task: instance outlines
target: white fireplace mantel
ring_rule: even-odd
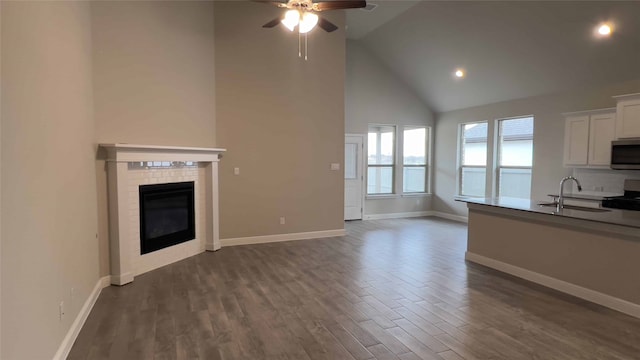
[[[218,163],[221,155],[226,149],[211,148],[161,146],[117,143],[115,144],[100,144],[99,147],[104,151],[102,157],[107,163],[109,207],[110,254],[111,272],[111,283],[115,285],[123,285],[133,281],[134,276],[150,269],[136,269],[134,260],[142,256],[133,249],[137,248],[132,245],[134,230],[131,225],[129,204],[130,200],[128,177],[129,163],[150,161],[173,162],[191,162],[204,163],[205,167],[204,186],[205,221],[206,235],[199,241],[204,241],[204,249],[211,251],[218,250],[221,246],[219,236],[218,182]],[[164,261],[169,262],[181,260],[185,255],[177,255]]]
[[[99,146],[107,151],[107,161],[127,162],[150,161],[183,161],[206,162],[218,161],[220,155],[227,149],[213,148],[187,147],[165,146],[147,145],[117,143],[113,144],[100,144]]]

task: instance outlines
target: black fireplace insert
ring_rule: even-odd
[[[145,254],[191,240],[195,238],[194,182],[187,182],[144,185],[139,185],[140,213],[140,228],[141,254]]]

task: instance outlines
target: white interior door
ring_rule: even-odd
[[[345,184],[345,194],[344,198],[345,204],[345,220],[353,220],[362,219],[363,211],[363,192],[364,188],[363,167],[364,156],[363,151],[364,135],[353,135],[349,134],[345,136],[345,160],[344,164]]]

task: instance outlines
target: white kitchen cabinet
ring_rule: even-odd
[[[631,138],[635,138],[640,137],[640,93],[630,94],[626,95],[614,96],[617,102],[616,139]]]
[[[571,115],[566,117],[565,124],[565,140],[564,163],[566,166],[587,165],[588,161],[589,133],[589,115]]]
[[[615,136],[616,120],[615,108],[594,110],[570,113],[564,114],[566,118],[565,123],[564,165],[574,167],[605,167],[610,165],[611,143]]]
[[[611,142],[615,139],[616,119],[616,114],[612,112],[596,114],[590,115],[589,153],[588,160],[588,165],[603,166],[609,166],[611,161]]]

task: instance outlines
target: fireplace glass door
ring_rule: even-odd
[[[195,239],[194,192],[194,182],[182,182],[180,183],[172,183],[148,185],[141,185],[139,189],[140,209],[140,236],[141,254],[145,254],[184,242]]]

